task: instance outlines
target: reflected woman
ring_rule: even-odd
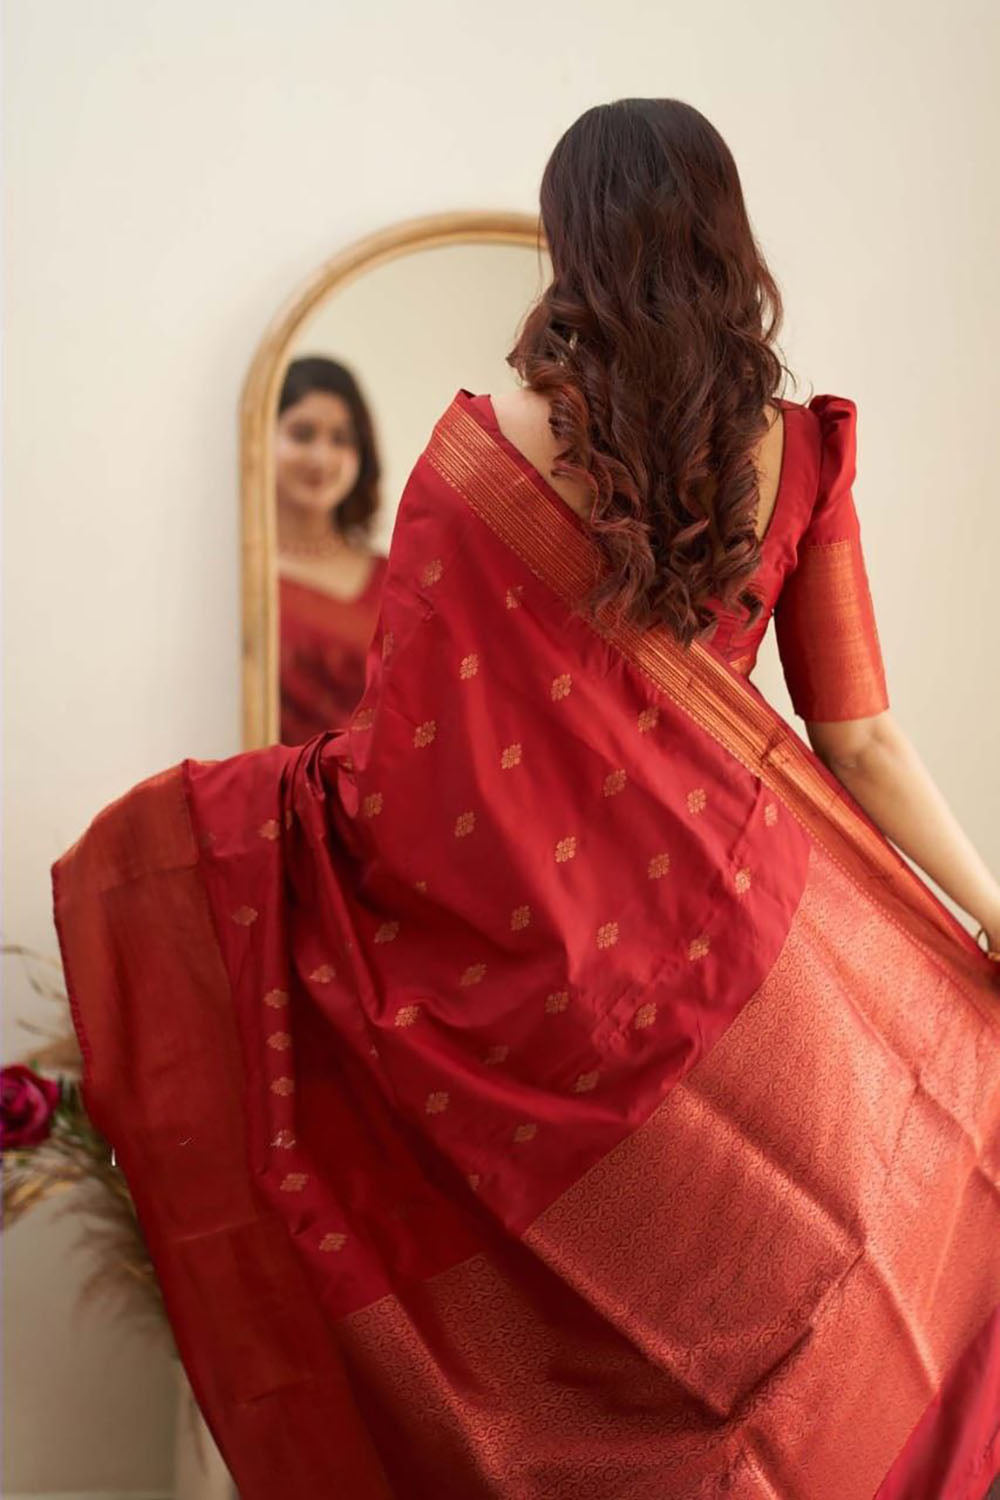
[[[372,418],[355,377],[345,365],[320,355],[295,359],[288,367],[279,398],[275,452],[280,628],[280,739],[283,744],[300,745],[316,734],[345,725],[364,689],[366,653],[376,626],[386,559],[369,548],[367,539],[378,510],[379,461]]]

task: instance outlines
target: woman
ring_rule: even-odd
[[[543,175],[541,207],[555,274],[508,359],[530,389],[495,401],[461,388],[435,425],[402,498],[363,699],[344,732],[206,763],[189,759],[132,789],[54,866],[55,906],[75,1021],[87,1059],[86,1100],[132,1187],[189,1378],[243,1495],[679,1499],[726,1494],[744,1500],[980,1500],[1000,1463],[1000,892],[892,722],[853,504],[855,405],[830,394],[801,405],[775,395],[777,290],[753,242],[731,154],[706,119],[678,100],[626,100],[589,110],[560,139]],[[746,678],[772,610],[805,743]],[[985,926],[986,953],[886,839],[880,822]]]
[[[280,638],[280,740],[295,746],[322,732],[344,726],[364,689],[366,653],[375,628],[386,560],[369,549],[366,541],[377,512],[380,469],[372,419],[357,382],[346,366],[322,356],[296,358],[288,367],[279,397],[275,462]]]

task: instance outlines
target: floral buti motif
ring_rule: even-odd
[[[623,769],[619,768],[608,774],[603,785],[603,796],[608,797],[616,795],[624,789],[627,783],[627,772]]]

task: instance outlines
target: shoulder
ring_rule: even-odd
[[[515,388],[491,395],[490,400],[499,425],[510,436],[513,432],[538,434],[545,433],[551,435],[548,424],[550,404],[545,396],[529,388]]]

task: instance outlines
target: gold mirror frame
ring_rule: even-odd
[[[543,252],[546,244],[537,217],[519,212],[466,210],[405,220],[357,241],[324,263],[274,317],[260,342],[242,389],[240,408],[240,471],[241,477],[243,749],[255,749],[278,741],[278,621],[276,565],[276,518],[272,492],[274,429],[274,413],[289,351],[307,317],[329,294],[383,263],[411,252],[464,242],[517,244]]]

